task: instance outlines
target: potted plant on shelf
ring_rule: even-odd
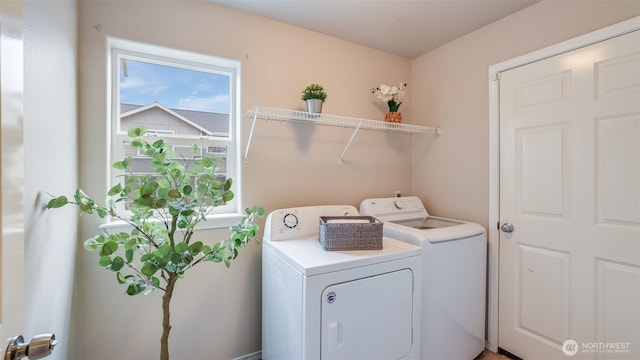
[[[398,111],[405,93],[407,85],[406,83],[401,83],[398,87],[394,86],[390,86],[383,84],[378,87],[370,89],[372,90],[370,91],[380,99],[387,103],[389,111],[385,116],[385,122],[402,123],[402,114]]]
[[[313,83],[308,85],[302,92],[301,100],[306,101],[307,107],[307,112],[312,113],[321,113],[322,105],[325,100],[327,96],[322,85]]]
[[[131,148],[148,156],[154,174],[134,175],[130,169],[132,158],[128,157],[113,164],[113,168],[125,171],[122,181],[108,191],[109,200],[106,206],[98,205],[94,199],[78,189],[71,200],[65,196],[54,196],[47,204],[48,209],[59,208],[69,204],[78,206],[80,212],[123,221],[132,227],[130,231],[113,234],[99,234],[84,241],[84,248],[89,251],[99,251],[98,265],[115,273],[116,281],[125,286],[127,295],[149,294],[155,290],[162,291],[162,328],[160,360],[169,360],[170,306],[177,282],[194,266],[207,262],[223,262],[228,268],[238,255],[238,250],[251,242],[259,228],[254,222],[255,218],[263,216],[264,208],[257,206],[246,209],[246,216],[232,229],[228,239],[210,245],[192,239],[197,224],[206,219],[213,209],[233,199],[232,180],[218,174],[218,159],[208,156],[200,156],[198,145],[193,145],[194,155],[188,159],[170,150],[170,145],[160,139],[150,144],[143,137],[146,131],[144,126],[128,130]]]

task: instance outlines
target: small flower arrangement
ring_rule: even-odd
[[[307,101],[305,100],[312,99],[319,99],[323,101],[326,99],[327,95],[323,88],[323,86],[319,84],[309,84],[302,92],[301,99]]]
[[[372,90],[370,91],[383,101],[387,102],[390,112],[397,112],[401,104],[406,90],[407,84],[405,83],[401,83],[398,87],[394,86],[390,86],[383,84],[378,87],[370,89]]]

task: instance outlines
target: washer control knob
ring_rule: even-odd
[[[284,224],[287,228],[294,228],[298,225],[299,221],[296,215],[292,213],[288,213],[284,216],[283,220]]]
[[[394,204],[395,208],[399,209],[400,210],[404,208],[405,206],[405,205],[404,201],[400,200],[394,200]]]

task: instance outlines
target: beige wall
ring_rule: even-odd
[[[413,107],[412,113],[417,122],[443,128],[442,134],[430,144],[419,144],[413,148],[413,193],[421,197],[433,214],[470,220],[487,226],[488,216],[489,142],[489,95],[488,66],[569,39],[630,18],[640,14],[640,1],[560,1],[552,0],[541,2],[454,41],[412,60]]]
[[[106,135],[107,131],[106,37],[110,36],[218,56],[242,61],[242,111],[260,105],[303,110],[305,105],[299,94],[309,82],[322,83],[329,94],[322,112],[347,116],[383,119],[385,105],[370,93],[370,89],[382,83],[410,82],[409,60],[287,25],[225,8],[203,1],[171,1],[167,2],[131,1],[81,1],[79,7],[80,119],[81,150],[80,155],[81,185],[88,193],[99,194],[107,189]],[[393,195],[394,189],[408,193],[411,188],[411,139],[406,135],[363,130],[354,141],[342,164],[337,161],[353,130],[285,123],[259,122],[247,163],[242,164],[244,205],[260,204],[271,210],[282,207],[334,203],[359,204],[365,197]],[[258,351],[261,347],[261,291],[260,248],[255,246],[242,253],[230,270],[219,264],[204,264],[179,285],[172,312],[174,328],[171,347],[174,355],[183,354],[182,359],[228,359]],[[158,349],[160,330],[160,294],[154,294],[155,299],[126,297],[112,275],[96,266],[96,254],[81,251],[79,255],[78,359],[153,359]],[[81,238],[95,235],[97,223],[94,219],[84,218]],[[206,231],[197,234],[213,242],[223,236],[223,232]],[[406,121],[411,122],[411,98],[400,109],[406,112]],[[249,120],[243,122],[243,139],[247,139]]]

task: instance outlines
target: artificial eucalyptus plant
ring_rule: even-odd
[[[177,280],[184,278],[185,273],[193,267],[204,262],[222,262],[228,267],[238,255],[238,250],[251,242],[259,228],[254,218],[264,216],[264,208],[257,206],[245,209],[247,215],[237,225],[232,227],[229,238],[210,245],[192,239],[197,224],[206,219],[213,209],[233,199],[232,180],[219,175],[218,159],[210,156],[200,156],[198,145],[193,145],[194,155],[188,159],[170,150],[170,145],[161,139],[149,144],[144,138],[146,130],[143,126],[129,129],[130,146],[149,157],[154,174],[136,175],[131,170],[132,158],[128,157],[113,164],[114,168],[124,171],[121,182],[111,188],[108,192],[109,199],[106,206],[100,205],[80,189],[76,190],[72,200],[65,196],[55,196],[47,203],[47,209],[59,208],[69,204],[77,205],[81,213],[91,214],[123,221],[130,225],[131,231],[110,234],[104,233],[85,240],[84,247],[87,251],[99,251],[98,265],[115,273],[116,281],[125,286],[127,295],[149,294],[155,290],[162,290],[163,329],[161,340],[161,360],[169,360],[170,304]]]

